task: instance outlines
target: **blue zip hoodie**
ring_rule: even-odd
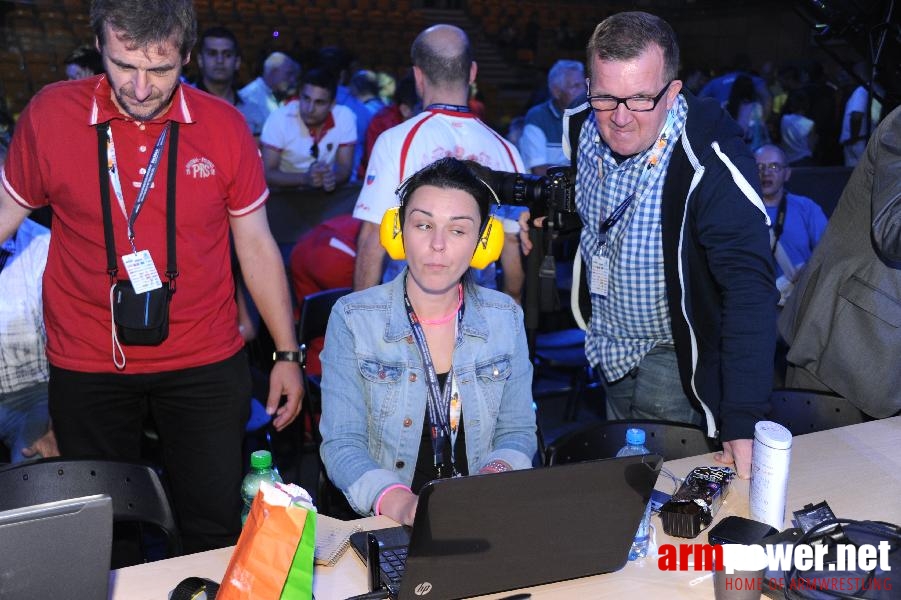
[[[713,99],[698,99],[683,91],[688,107],[686,126],[667,168],[661,211],[666,290],[681,378],[686,394],[705,415],[708,435],[726,441],[754,437],[754,425],[769,412],[769,397],[772,387],[778,293],[776,289],[767,213],[759,193],[759,182],[755,160],[742,140],[740,128]],[[566,111],[564,130],[564,146],[568,146],[568,128],[585,120],[587,105]]]

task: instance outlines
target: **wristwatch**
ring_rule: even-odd
[[[291,362],[302,363],[303,355],[302,351],[274,351],[273,354],[273,361],[282,361]]]

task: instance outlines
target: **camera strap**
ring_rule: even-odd
[[[113,229],[110,195],[109,153],[108,149],[110,141],[109,121],[96,125],[98,140],[98,167],[101,202],[103,213],[104,237],[107,256],[107,270],[111,282],[115,282],[118,270]],[[175,208],[177,166],[177,150],[179,123],[172,120],[167,126],[169,133],[166,216],[167,244],[167,260],[166,275],[170,292],[175,292],[175,280],[178,276],[176,256]],[[129,240],[133,241],[133,225],[145,197],[156,168],[152,155],[139,196],[139,200],[136,204],[128,221],[128,230]],[[153,151],[157,161],[166,134],[164,129]]]

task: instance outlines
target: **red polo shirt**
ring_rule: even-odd
[[[268,194],[258,151],[240,113],[225,102],[184,85],[179,85],[167,113],[149,122],[138,122],[120,113],[111,99],[111,89],[104,75],[79,81],[63,82],[47,86],[34,97],[21,115],[2,175],[2,184],[18,203],[30,209],[51,205],[54,215],[48,260],[44,278],[44,301],[48,359],[55,367],[84,372],[117,372],[112,359],[110,302],[98,177],[96,123],[110,120],[126,211],[131,212],[153,146],[168,119],[180,122],[177,161],[176,237],[178,277],[176,291],[170,304],[170,334],[160,346],[125,346],[126,373],[152,373],[205,365],[228,358],[241,348],[229,254],[229,218],[242,216],[263,206]],[[165,218],[168,139],[154,181],[134,227],[137,250],[149,250],[164,283],[167,255]],[[130,252],[125,219],[111,186],[110,196],[120,279],[128,278],[120,256]]]

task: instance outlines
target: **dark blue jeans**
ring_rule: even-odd
[[[657,346],[644,356],[638,367],[624,377],[614,382],[608,382],[603,378],[607,409],[607,418],[612,420],[649,419],[666,420],[701,425],[705,422],[700,411],[693,406],[683,390],[679,374],[675,348],[668,346]]]
[[[164,469],[182,536],[185,554],[234,544],[241,529],[240,516],[241,504],[240,487],[243,471],[242,442],[250,408],[251,384],[247,359],[243,350],[231,358],[205,366],[152,374],[85,373],[70,371],[50,366],[49,407],[61,454],[66,457],[85,457],[139,460],[144,417],[150,412],[155,420],[160,439]]]
[[[48,424],[47,391],[47,382],[33,384],[19,390],[0,395],[0,442],[6,445],[9,450],[11,463],[16,463],[26,459],[21,452],[47,432]]]

